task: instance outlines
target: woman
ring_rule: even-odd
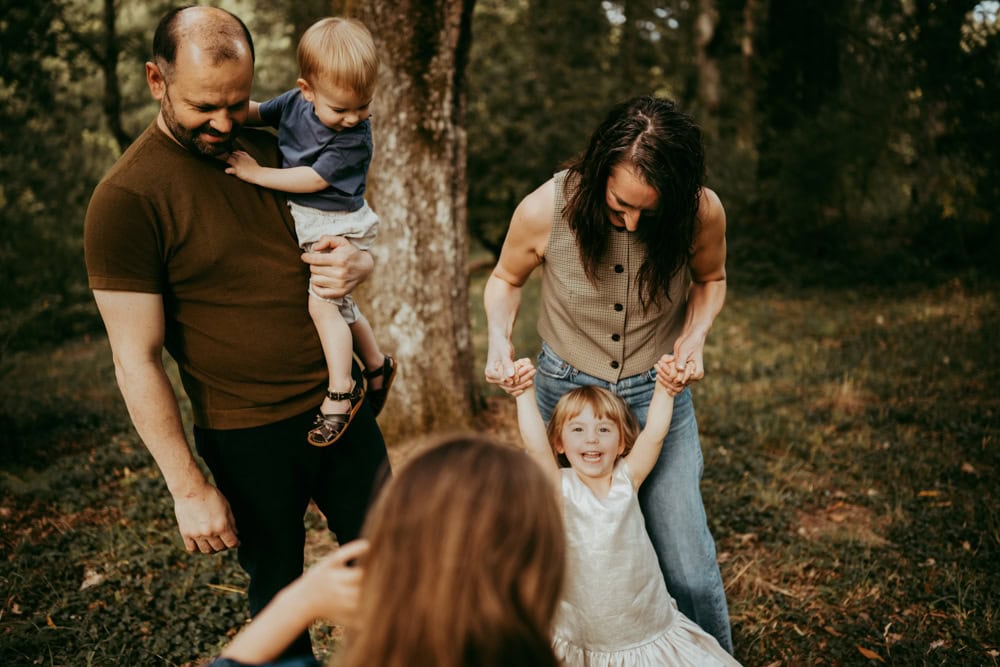
[[[486,285],[484,298],[490,334],[485,378],[494,383],[517,387],[511,331],[520,303],[521,288],[535,267],[544,264],[538,329],[543,341],[534,382],[539,408],[547,421],[559,397],[579,385],[601,385],[623,398],[643,425],[656,380],[676,392],[674,419],[657,463],[640,495],[643,514],[669,589],[682,611],[732,652],[726,599],[700,492],[702,456],[690,393],[686,387],[704,376],[703,351],[706,337],[725,300],[725,213],[717,194],[704,186],[704,157],[699,127],[671,101],[644,95],[615,106],[593,134],[585,154],[525,198],[515,210],[499,261]],[[657,378],[653,365],[662,354],[673,354],[675,373]]]
[[[408,667],[416,664],[443,667],[499,667],[510,665],[557,667],[550,643],[550,630],[562,586],[565,564],[565,537],[555,494],[540,468],[522,452],[476,436],[451,438],[412,460],[391,480],[368,516],[362,540],[345,545],[289,586],[230,644],[213,666],[261,664],[277,657],[287,643],[320,617],[349,625],[344,656],[333,664],[349,667]],[[311,656],[281,665],[316,665]]]

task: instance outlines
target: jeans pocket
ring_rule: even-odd
[[[537,368],[538,373],[553,379],[560,380],[566,380],[574,368],[559,358],[547,345],[543,343],[541,351],[538,357]]]

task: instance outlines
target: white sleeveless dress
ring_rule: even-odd
[[[739,665],[714,639],[679,611],[666,588],[651,541],[648,537],[627,463],[620,458],[614,469],[610,491],[606,499],[598,499],[572,469],[563,469],[561,483],[568,543],[568,564],[567,579],[555,626],[553,646],[558,657],[569,667],[702,667]]]

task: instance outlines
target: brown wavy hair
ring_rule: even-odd
[[[370,543],[356,629],[348,638],[344,667],[500,667],[510,665],[557,667],[550,641],[551,624],[560,596],[565,567],[565,535],[552,481],[523,452],[476,435],[452,437],[412,460],[391,480],[372,509],[363,532]]]
[[[586,153],[567,164],[577,184],[563,212],[577,240],[585,272],[593,284],[597,281],[597,270],[607,250],[610,228],[606,198],[607,183],[613,167],[626,163],[650,186],[657,192],[659,204],[655,213],[642,215],[636,232],[647,253],[638,273],[639,296],[644,308],[661,297],[669,298],[669,282],[689,262],[696,225],[696,219],[705,172],[704,155],[700,129],[691,117],[679,110],[673,101],[651,96],[639,96],[614,106],[592,135]]]
[[[608,419],[618,425],[625,447],[621,456],[626,456],[631,450],[640,431],[637,419],[622,399],[604,388],[595,386],[580,386],[563,395],[557,403],[547,427],[548,439],[553,452],[562,467],[570,467],[567,457],[557,451],[561,444],[561,433],[566,422],[571,420],[581,413],[585,407],[590,406],[595,416],[601,419]]]

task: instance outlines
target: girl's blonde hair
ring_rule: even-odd
[[[558,449],[562,446],[561,435],[564,424],[579,415],[588,405],[598,419],[611,419],[618,427],[625,445],[622,456],[629,454],[640,430],[638,421],[623,400],[606,389],[595,386],[581,386],[563,395],[557,403],[547,427],[547,435],[554,454],[562,467],[571,467],[564,454],[559,453]]]
[[[331,17],[319,20],[308,28],[299,41],[297,55],[300,76],[312,86],[329,84],[352,91],[360,98],[370,99],[376,86],[379,63],[379,59],[371,33],[364,24],[353,18]]]
[[[550,644],[551,624],[561,592],[565,566],[565,540],[560,513],[551,483],[538,466],[518,450],[495,443],[481,436],[451,437],[408,463],[388,484],[370,512],[364,531],[371,548],[364,561],[365,575],[355,632],[349,635],[344,663],[347,667],[408,667],[415,664],[445,667],[557,666]]]

